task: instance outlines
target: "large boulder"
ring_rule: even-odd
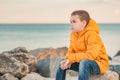
[[[41,75],[45,77],[55,77],[57,67],[57,63],[60,58],[52,57],[48,57],[48,58],[41,60],[38,61],[37,66],[37,72]]]
[[[6,51],[0,54],[0,74],[2,74],[9,73],[9,72],[16,76],[21,78],[21,77],[25,76],[28,72],[35,71],[36,71],[36,65],[37,61],[36,57],[28,53],[28,51],[23,47],[19,47],[12,50],[8,51]]]
[[[19,61],[13,57],[9,54],[7,53],[3,53],[5,54],[1,54],[0,57],[0,73],[3,74],[8,73],[12,73],[14,75],[18,77],[22,77],[26,75],[29,71],[28,66],[24,63]]]

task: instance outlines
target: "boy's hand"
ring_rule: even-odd
[[[68,59],[64,59],[66,60],[61,61],[61,66],[60,66],[62,70],[63,70],[67,69],[71,67],[71,64],[70,64]]]

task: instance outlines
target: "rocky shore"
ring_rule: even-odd
[[[33,50],[28,51],[26,48],[22,47],[18,47],[14,49],[9,51],[5,51],[1,53],[0,54],[0,80],[55,80],[56,66],[59,59],[64,57],[67,51],[67,47],[53,48],[40,48]],[[109,57],[110,63],[111,64],[110,68],[105,74],[97,75],[91,75],[91,80],[120,80],[119,78],[120,74],[120,49],[118,52],[113,58]],[[67,70],[67,80],[77,80],[77,73],[69,70],[68,72]]]

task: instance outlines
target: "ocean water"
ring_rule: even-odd
[[[0,52],[7,51],[5,50],[10,50],[17,47],[22,46],[22,47],[26,47],[26,49],[31,50],[39,48],[43,48],[52,47],[54,48],[66,46],[67,48],[69,45],[70,27],[70,25],[68,24],[0,24]],[[117,53],[118,50],[120,50],[120,24],[99,24],[99,26],[101,30],[101,37],[105,45],[108,55],[113,56]]]

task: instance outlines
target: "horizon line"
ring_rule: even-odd
[[[1,24],[71,24],[69,23],[0,23]],[[112,23],[114,22],[110,23],[106,22],[107,23],[101,22],[96,24],[120,24],[120,23]]]

